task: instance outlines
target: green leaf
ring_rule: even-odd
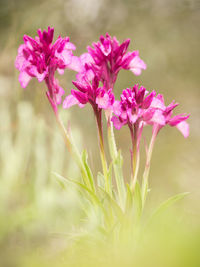
[[[109,203],[109,204],[112,208],[114,212],[121,222],[123,220],[124,216],[124,214],[121,208],[116,201],[112,198],[111,197],[104,189],[100,188],[101,190],[104,194]]]
[[[129,185],[130,184],[126,184],[127,190],[126,197],[125,212],[128,213],[129,213],[129,212],[133,207],[133,194]]]
[[[146,178],[144,179],[143,179],[141,192],[142,198],[142,208],[144,208],[145,203],[147,196],[148,192],[150,192],[150,189],[148,189],[148,179]]]
[[[105,187],[105,180],[104,175],[100,172],[98,172],[97,177],[97,181],[98,187],[102,188],[103,190]]]
[[[95,193],[89,188],[84,184],[83,184],[80,182],[72,179],[66,178],[54,172],[54,173],[58,179],[64,183],[71,183],[75,185],[80,189],[81,189],[81,192],[83,192],[85,197],[92,203],[93,203],[94,209],[96,209],[96,207],[100,208],[104,215],[107,220],[108,218],[108,214],[107,214],[101,201]]]
[[[123,162],[123,158],[121,154],[121,151],[119,150],[116,157],[113,162],[113,166],[115,175],[115,178],[119,195],[120,201],[122,206],[124,206],[125,199],[126,193],[124,180],[123,175],[122,168]]]
[[[140,185],[138,181],[136,181],[134,192],[133,203],[134,201],[134,208],[135,206],[137,216],[140,217],[142,213],[142,196],[141,189]]]
[[[90,168],[87,161],[88,157],[87,151],[85,150],[83,150],[82,155],[82,160],[87,173],[88,181],[89,179],[90,186],[93,192],[97,191],[95,189],[94,178]]]
[[[151,219],[159,214],[164,211],[178,201],[182,199],[190,193],[188,192],[183,192],[185,193],[181,193],[171,197],[166,200],[160,204],[158,208],[153,212],[150,218]]]
[[[66,188],[67,183],[68,185],[68,180],[64,177],[55,172],[52,172],[55,176],[57,180],[57,181],[61,186],[62,188]]]
[[[109,188],[111,189],[111,193],[112,191],[112,163],[111,163],[108,169],[107,175],[108,175]]]
[[[80,182],[73,179],[66,178],[54,172],[54,173],[59,180],[59,182],[65,183],[69,183],[69,182],[74,184],[78,186],[80,188],[84,190],[85,192],[89,193],[89,194],[96,203],[100,203],[98,202],[102,203],[100,201],[94,192],[89,189],[85,184],[83,184]]]

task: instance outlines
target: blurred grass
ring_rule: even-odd
[[[199,51],[199,41],[200,5],[198,0],[152,0],[146,1],[98,0],[69,0],[49,1],[0,0],[0,150],[0,266],[134,266],[200,266],[198,252],[200,237],[200,212],[199,149],[200,145],[199,132],[200,127],[199,84],[200,80],[199,71],[200,56]],[[138,246],[119,245],[115,247],[83,240],[81,244],[71,247],[71,240],[76,234],[79,225],[84,225],[84,217],[80,210],[78,194],[70,190],[64,191],[56,181],[53,171],[65,176],[78,177],[78,172],[65,148],[48,103],[44,96],[44,85],[32,80],[25,92],[18,83],[18,73],[13,66],[18,48],[24,34],[35,36],[37,28],[45,28],[49,25],[55,26],[55,35],[70,35],[71,41],[77,45],[77,55],[85,51],[86,47],[107,31],[121,41],[126,38],[131,38],[131,49],[139,49],[141,57],[147,64],[148,68],[140,77],[134,77],[131,73],[121,71],[115,89],[118,96],[123,88],[130,86],[137,82],[142,83],[145,87],[159,91],[165,95],[168,103],[175,98],[181,105],[177,112],[191,113],[190,123],[191,133],[189,139],[185,140],[175,129],[167,128],[162,131],[156,143],[152,164],[150,179],[152,189],[146,215],[163,200],[173,194],[185,191],[192,192],[187,198],[149,227]],[[79,146],[88,150],[92,168],[96,174],[100,167],[100,161],[97,148],[97,138],[93,115],[89,106],[83,110],[75,107],[68,111],[61,111],[65,124],[69,120]],[[129,150],[130,142],[127,128],[116,133],[117,142],[123,151],[125,176],[129,177]],[[68,92],[72,87],[71,81],[74,76],[74,72],[66,71],[64,76],[60,77],[61,84]],[[145,130],[148,137],[149,131]]]

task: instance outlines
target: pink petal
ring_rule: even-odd
[[[72,88],[71,93],[80,103],[84,105],[85,104],[88,102],[88,96],[85,94],[81,92],[77,91],[73,89]]]
[[[66,49],[64,50],[60,53],[59,54],[56,50],[55,55],[57,58],[62,60],[66,66],[70,64],[72,60],[72,55],[71,51],[70,51]]]
[[[127,116],[127,111],[121,111],[120,118],[123,120],[127,120],[128,114]]]
[[[19,55],[16,57],[15,66],[20,72],[22,70],[25,60],[25,58],[23,56]]]
[[[58,68],[57,70],[60,75],[63,75],[64,73],[64,69],[62,69]]]
[[[178,103],[175,103],[175,101],[171,101],[173,102],[171,103],[167,106],[165,111],[168,113],[170,113],[173,109],[179,105]]]
[[[65,93],[65,92],[62,87],[59,86],[59,90],[57,94],[56,95],[56,99],[57,105],[60,105],[62,101],[62,97]]]
[[[187,138],[189,135],[189,124],[187,122],[184,121],[180,122],[180,123],[176,125],[177,129],[182,133],[185,138]]]
[[[97,96],[96,100],[96,104],[97,104],[99,108],[108,109],[109,107],[109,96],[106,92],[102,98],[101,95]]]
[[[152,102],[154,97],[155,97],[156,93],[155,91],[152,91],[144,100],[142,104],[142,108],[144,109],[148,109]],[[148,93],[146,89],[145,94],[146,95]]]
[[[154,97],[151,103],[150,107],[153,108],[159,109],[163,111],[165,111],[166,108],[162,100],[158,99],[158,97]]]
[[[165,117],[163,115],[161,110],[156,110],[153,115],[152,119],[151,120],[152,122],[157,124],[162,125],[164,126],[166,123]]]
[[[119,130],[119,129],[125,124],[121,122],[118,117],[113,116],[111,119],[111,121],[112,121],[115,128]]]
[[[68,95],[63,102],[63,108],[66,109],[67,109],[74,105],[79,104],[79,101],[76,99],[78,98],[76,98],[72,95]]]
[[[80,58],[81,62],[83,66],[86,64],[94,63],[94,61],[92,57],[89,53],[85,53],[81,55]]]
[[[73,56],[71,57],[71,61],[67,66],[67,68],[71,69],[77,72],[79,72],[83,71],[83,68],[79,57],[75,56]]]
[[[155,112],[155,109],[150,108],[148,109],[147,110],[143,112],[142,116],[144,121],[147,123],[151,123],[151,120]]]
[[[68,95],[70,96],[67,96],[63,102],[63,108],[66,109],[67,109],[74,105],[78,104],[79,107],[82,108],[86,105],[80,103],[73,95]]]
[[[168,124],[171,126],[175,126],[181,122],[188,119],[190,115],[184,114],[181,114],[177,115],[169,119]]]
[[[111,53],[111,45],[110,44],[106,45],[104,45],[100,44],[100,48],[104,55],[107,56]]]
[[[15,65],[15,66],[19,71],[23,71],[26,67],[30,66],[30,64],[29,60],[26,60],[24,56],[25,55],[19,54],[18,54],[16,58]]]
[[[140,75],[142,71],[143,68],[145,70],[146,69],[146,65],[143,60],[141,60],[139,56],[137,56],[133,58],[129,64],[129,69],[136,75]]]
[[[24,88],[28,85],[29,81],[33,78],[29,75],[28,75],[26,71],[22,71],[21,73],[20,71],[19,77],[19,81],[23,89]]]
[[[133,124],[137,121],[138,117],[138,115],[136,114],[132,114],[132,110],[130,109],[128,109],[127,114],[130,122]]]
[[[121,109],[121,104],[119,100],[116,100],[113,105],[113,111],[115,115],[120,116],[121,112],[122,112]]]
[[[72,50],[76,50],[76,46],[72,43],[71,42],[67,42],[65,45],[65,49]]]
[[[42,72],[44,73],[39,73],[36,66],[32,65],[30,65],[29,68],[29,70],[28,70],[31,75],[37,78],[39,82],[42,82],[44,79],[47,73],[47,71]]]
[[[15,66],[18,70],[22,70],[24,64],[26,60],[23,53],[23,49],[26,47],[23,43],[23,45],[20,45],[18,50],[18,54],[16,58],[15,65]]]

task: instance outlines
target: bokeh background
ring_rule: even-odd
[[[178,114],[184,112],[192,114],[189,120],[190,128],[190,137],[185,140],[179,132],[174,128],[167,127],[161,131],[157,139],[153,157],[150,178],[151,191],[149,199],[149,206],[158,205],[161,201],[174,194],[186,191],[192,192],[178,207],[183,210],[189,220],[188,227],[192,229],[199,229],[200,223],[200,179],[199,175],[200,149],[200,140],[199,136],[200,124],[200,107],[199,103],[200,93],[200,76],[199,69],[200,55],[199,51],[200,43],[200,2],[196,0],[150,0],[146,1],[130,0],[0,0],[0,247],[0,260],[3,266],[15,266],[18,258],[23,258],[25,251],[37,251],[38,247],[44,246],[48,243],[47,255],[61,250],[66,247],[66,241],[63,241],[63,235],[68,235],[79,222],[81,217],[74,192],[62,191],[52,172],[56,172],[64,176],[78,176],[77,170],[65,148],[47,99],[45,97],[45,85],[33,79],[25,90],[21,88],[18,79],[18,72],[14,66],[18,47],[22,42],[23,35],[27,34],[34,37],[38,28],[44,29],[50,26],[55,27],[55,36],[69,36],[71,40],[77,47],[75,54],[79,55],[85,51],[87,46],[98,40],[99,36],[107,32],[117,37],[120,42],[127,38],[131,39],[130,50],[139,50],[141,58],[147,63],[147,69],[138,77],[127,71],[121,71],[118,78],[115,89],[118,97],[122,89],[139,83],[150,90],[154,89],[165,95],[166,103],[176,100],[181,105],[175,109]],[[91,108],[87,107],[80,110],[77,106],[67,110],[59,110],[66,125],[69,120],[77,143],[80,148],[87,148],[89,155],[89,161],[95,174],[100,170],[100,161],[98,153],[97,136],[94,119]],[[116,133],[117,144],[122,150],[124,158],[124,168],[125,176],[129,179],[129,157],[130,139],[128,130],[124,128]],[[61,84],[68,94],[72,86],[71,80],[75,78],[75,74],[71,71],[66,70],[64,76],[59,77]],[[150,133],[147,128],[146,132],[147,140]],[[49,233],[53,234],[50,239]]]

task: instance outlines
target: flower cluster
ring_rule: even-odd
[[[114,102],[114,95],[111,89],[107,91],[105,87],[106,86],[103,86],[99,87],[99,79],[94,74],[91,83],[87,78],[75,81],[71,81],[74,85],[78,90],[79,91],[72,89],[71,91],[71,95],[67,96],[63,102],[63,108],[68,108],[72,106],[73,105],[77,104],[81,107],[83,107],[86,103],[90,103],[93,108],[94,111],[105,109],[103,110],[112,110],[112,109]]]
[[[76,76],[77,80],[73,82],[73,83],[79,91],[72,90],[71,95],[67,96],[63,103],[63,108],[68,108],[75,104],[83,105],[89,102],[94,108],[94,103],[97,104],[100,109],[104,109],[107,111],[113,109],[114,99],[113,91],[114,87],[114,84],[116,81],[118,73],[121,69],[125,69],[130,70],[136,75],[141,74],[142,69],[146,69],[146,65],[139,57],[139,51],[127,52],[130,41],[129,39],[125,40],[121,45],[115,37],[111,38],[111,37],[107,32],[106,37],[102,36],[100,37],[100,41],[96,43],[92,43],[94,48],[88,47],[88,52],[81,55],[76,61],[76,69],[78,72]],[[96,86],[94,81],[98,81],[98,83],[102,82],[102,87],[97,90]]]
[[[24,35],[24,44],[20,45],[17,56],[15,64],[16,68],[20,71],[19,80],[22,87],[25,88],[33,77],[37,78],[40,83],[45,80],[48,89],[47,94],[48,98],[54,109],[57,109],[57,104],[61,104],[61,97],[64,93],[64,90],[59,86],[58,82],[54,77],[56,69],[60,74],[63,74],[65,68],[69,68],[74,69],[73,65],[74,57],[72,51],[76,49],[75,45],[69,41],[69,37],[62,38],[59,36],[54,44],[52,43],[55,29],[48,27],[48,31],[44,31],[38,30],[38,36],[35,37],[35,39],[27,35]]]
[[[173,109],[179,104],[173,102],[169,105],[165,107],[163,95],[159,94],[156,97],[156,92],[152,91],[149,95],[147,90],[143,87],[138,88],[140,87],[136,84],[132,89],[128,88],[122,92],[121,97],[121,101],[116,101],[113,105],[113,111],[115,115],[111,118],[116,129],[120,129],[124,125],[126,124],[130,127],[135,124],[137,124],[141,127],[147,124],[152,125],[159,128],[159,130],[166,125],[175,126],[180,130],[184,137],[188,137],[189,133],[189,125],[185,122],[190,116],[186,114],[180,114],[172,117]]]
[[[130,70],[136,75],[140,75],[142,70],[142,69],[146,69],[146,65],[139,57],[139,51],[127,52],[130,43],[130,39],[125,40],[121,45],[115,37],[111,38],[111,37],[107,32],[106,37],[102,36],[100,37],[100,41],[96,43],[93,43],[93,48],[88,47],[88,51],[92,58],[93,62],[92,66],[95,72],[97,73],[100,80],[107,85],[107,88],[113,87],[117,77],[118,72],[122,69]]]
[[[20,72],[19,79],[21,86],[25,88],[29,82],[33,77],[37,78],[39,82],[45,80],[47,87],[47,96],[54,110],[57,111],[57,105],[62,103],[62,96],[65,92],[60,86],[57,79],[55,79],[55,73],[56,69],[62,75],[65,68],[70,68],[77,72],[76,79],[73,83],[77,90],[72,89],[71,94],[67,96],[63,102],[63,108],[68,108],[75,104],[83,107],[86,103],[90,103],[95,111],[103,109],[115,113],[112,118],[115,128],[119,129],[126,124],[131,127],[135,124],[142,126],[148,124],[153,126],[158,125],[160,130],[164,125],[176,126],[186,138],[189,134],[189,125],[185,122],[189,115],[183,114],[172,116],[173,109],[178,105],[173,102],[168,106],[165,106],[163,96],[159,94],[156,96],[155,90],[149,94],[147,90],[143,87],[136,85],[132,88],[128,88],[123,90],[120,101],[115,100],[113,90],[118,74],[121,69],[130,70],[136,75],[140,75],[142,70],[146,70],[146,64],[140,59],[138,51],[129,52],[128,49],[130,42],[129,38],[120,44],[116,37],[112,37],[107,33],[105,37],[101,35],[98,42],[93,43],[93,47],[88,46],[88,52],[83,54],[79,57],[73,55],[72,51],[76,49],[74,44],[69,41],[69,37],[63,38],[59,36],[53,44],[54,29],[49,27],[47,31],[38,30],[38,35],[34,39],[24,34],[24,44],[20,45],[15,63],[16,67]]]
[[[174,126],[182,133],[184,137],[188,137],[189,133],[189,126],[186,121],[190,116],[186,114],[182,114],[173,116],[173,110],[178,104],[174,102],[165,107],[164,96],[153,91],[149,93],[143,86],[135,85],[131,88],[123,90],[119,100],[116,100],[114,94],[114,87],[119,71],[123,69],[132,71],[133,74],[140,75],[142,71],[146,69],[146,65],[140,57],[138,51],[128,51],[130,40],[128,39],[120,44],[116,37],[111,37],[108,33],[104,36],[100,36],[99,41],[87,47],[88,51],[84,53],[79,57],[72,54],[76,47],[69,41],[69,37],[61,38],[60,35],[53,44],[54,29],[49,27],[47,31],[38,30],[38,35],[34,39],[24,34],[24,44],[20,45],[16,61],[16,67],[20,72],[19,79],[21,86],[25,88],[29,82],[35,76],[39,82],[45,80],[47,87],[47,96],[58,119],[57,106],[62,103],[64,109],[67,109],[76,104],[83,108],[88,102],[92,107],[96,118],[99,135],[100,147],[103,171],[106,180],[105,184],[107,192],[112,196],[112,191],[109,184],[106,158],[104,148],[102,125],[102,111],[105,111],[109,135],[113,138],[113,133],[110,129],[113,123],[116,129],[119,129],[126,124],[130,129],[132,144],[131,156],[132,158],[132,167],[133,189],[136,183],[139,165],[139,149],[143,128],[144,126],[148,125],[152,126],[153,132],[147,155],[146,170],[145,168],[143,191],[143,198],[145,198],[146,183],[148,175],[150,159],[155,138],[160,130],[166,125]],[[55,77],[56,69],[61,75],[66,68],[73,69],[76,73],[76,80],[72,82],[76,89],[72,89],[70,94],[62,101],[62,96],[65,92],[60,86],[58,81]],[[114,144],[112,161],[114,162],[116,158],[116,149]],[[116,168],[116,177],[118,177],[118,173]],[[116,143],[111,139],[112,144]]]
[[[143,87],[141,86],[139,89],[139,85],[135,85],[132,89],[128,88],[124,90],[123,91],[121,95],[121,101],[116,100],[113,106],[113,111],[115,115],[115,116],[112,117],[112,120],[116,129],[120,129],[123,125],[128,124],[129,127],[136,123],[139,124],[144,124],[144,123],[148,124],[152,118],[155,111],[151,106],[152,101],[157,92],[153,91],[149,95],[147,90]]]

